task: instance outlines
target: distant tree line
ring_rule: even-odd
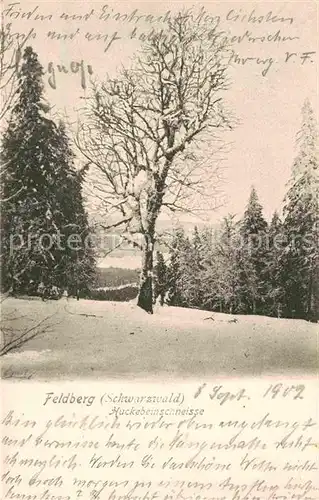
[[[114,288],[125,285],[129,285],[133,283],[137,283],[139,279],[139,271],[136,269],[130,269],[114,267],[100,268],[99,267],[96,269],[96,273],[94,285],[95,288],[108,287],[114,287]]]
[[[263,208],[259,202],[256,190],[252,188],[247,207],[242,218],[238,219],[233,215],[226,216],[216,232],[208,228],[200,230],[196,227],[193,234],[190,238],[181,227],[176,229],[170,242],[170,257],[167,263],[159,252],[155,269],[155,295],[163,303],[164,299],[171,305],[206,309],[228,313],[249,314],[260,314],[279,317],[300,318],[318,321],[319,292],[318,257],[318,175],[317,136],[315,120],[308,100],[302,110],[303,117],[301,130],[298,137],[300,151],[293,164],[292,175],[284,202],[282,218],[275,212],[269,225],[263,215]]]

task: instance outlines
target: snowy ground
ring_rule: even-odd
[[[107,377],[158,376],[177,377],[227,375],[233,376],[286,374],[292,375],[317,373],[318,367],[317,350],[318,326],[304,321],[252,316],[232,316],[195,310],[168,307],[158,308],[153,316],[148,315],[131,303],[65,300],[43,302],[39,300],[28,300],[8,298],[2,304],[2,328],[6,343],[12,342],[11,346],[16,345],[18,336],[33,337],[21,346],[10,351],[1,358],[3,378],[48,380],[85,378],[98,379]]]

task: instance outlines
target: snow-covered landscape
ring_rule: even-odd
[[[234,377],[283,374],[287,376],[313,374],[318,371],[318,356],[317,352],[318,326],[302,320],[280,319],[261,316],[231,315],[184,308],[156,306],[154,315],[148,315],[131,302],[113,302],[65,299],[44,302],[38,299],[20,299],[8,298],[3,303],[3,341],[13,343],[22,336],[22,345],[9,351],[2,358],[2,377],[12,379],[51,380],[100,379],[112,377],[163,377],[220,376],[225,375]]]
[[[318,373],[317,322],[319,317],[318,258],[318,141],[316,76],[312,62],[312,40],[303,29],[302,50],[311,50],[298,57],[299,46],[288,45],[302,33],[284,36],[271,58],[263,50],[271,40],[264,24],[265,15],[256,18],[255,37],[247,37],[254,14],[233,16],[225,2],[212,6],[211,14],[198,4],[185,9],[175,1],[164,16],[159,14],[162,7],[150,1],[142,15],[131,14],[141,36],[132,36],[131,23],[125,11],[104,19],[93,8],[88,17],[50,11],[50,2],[43,2],[41,20],[58,19],[76,34],[104,29],[106,19],[120,35],[101,50],[103,35],[85,37],[69,51],[73,62],[50,59],[66,52],[66,44],[74,38],[41,28],[33,38],[23,35],[33,14],[12,3],[4,10],[0,49],[0,80],[3,97],[0,107],[2,141],[0,151],[2,249],[1,254],[2,376],[14,379],[60,379],[151,376],[231,376]],[[286,23],[288,19],[270,15],[271,22]]]

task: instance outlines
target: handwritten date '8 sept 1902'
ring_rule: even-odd
[[[293,400],[304,399],[303,394],[305,390],[305,386],[303,384],[295,385],[287,385],[280,383],[275,384],[270,384],[262,395],[262,398],[268,399],[283,398],[289,398]],[[240,389],[236,392],[231,392],[223,390],[223,385],[215,386],[210,391],[208,388],[209,399],[217,401],[221,405],[231,401],[241,401],[250,398],[245,389]],[[199,387],[193,398],[197,398],[204,393],[207,388],[207,384],[205,383]]]

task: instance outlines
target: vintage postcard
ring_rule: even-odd
[[[319,274],[318,249],[318,3],[311,1],[270,2],[186,1],[5,1],[1,1],[0,81],[1,268],[1,412],[2,500],[319,500],[318,365]]]

